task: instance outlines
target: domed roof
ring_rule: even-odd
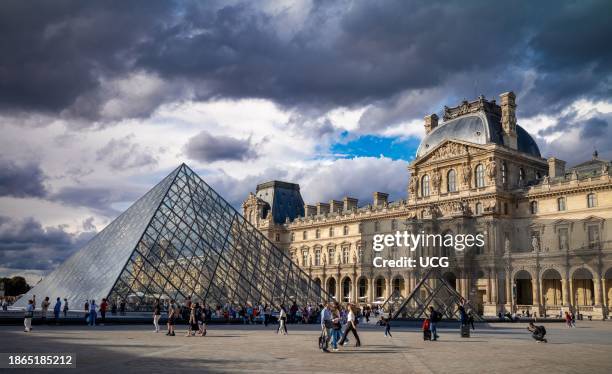
[[[416,154],[418,159],[446,140],[455,139],[482,145],[492,143],[504,145],[503,136],[500,118],[494,114],[481,111],[465,115],[452,119],[441,124],[423,138]],[[541,157],[539,149],[533,138],[521,127],[517,125],[517,147],[519,151],[537,157]]]

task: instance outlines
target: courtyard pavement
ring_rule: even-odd
[[[59,352],[76,352],[77,369],[72,372],[105,373],[146,373],[194,371],[204,372],[295,373],[472,373],[612,373],[612,322],[585,322],[574,329],[568,329],[561,323],[546,323],[548,344],[540,344],[531,339],[524,323],[476,324],[477,329],[470,338],[461,338],[457,328],[440,328],[440,340],[436,342],[423,341],[421,331],[416,327],[394,327],[392,339],[384,338],[382,327],[364,326],[360,332],[362,347],[357,349],[352,338],[349,347],[343,347],[339,353],[321,353],[317,348],[318,329],[316,325],[289,325],[289,336],[275,335],[276,327],[223,325],[210,326],[207,337],[185,337],[183,326],[175,338],[152,332],[153,327],[139,325],[117,326],[35,326],[33,332],[25,334],[19,326],[0,326],[0,352],[10,353],[25,352],[36,353]]]

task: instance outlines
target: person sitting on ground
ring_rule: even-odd
[[[538,343],[541,342],[547,343],[547,339],[543,338],[546,334],[546,329],[542,326],[537,326],[532,322],[530,322],[528,327],[528,331],[532,332],[532,336]]]

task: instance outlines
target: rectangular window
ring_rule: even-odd
[[[599,226],[597,225],[592,225],[588,226],[588,234],[589,248],[594,249],[592,248],[597,248],[599,245],[600,240],[599,233]]]
[[[568,250],[568,229],[566,228],[560,228],[558,231],[559,246],[559,250]]]
[[[565,211],[566,209],[566,201],[564,197],[562,197],[557,200],[558,207],[558,211]]]

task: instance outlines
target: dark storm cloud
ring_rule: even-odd
[[[21,220],[13,220],[7,217],[0,216],[0,262],[4,268],[33,269],[45,270],[53,268],[63,261],[77,249],[88,241],[96,233],[89,231],[78,234],[67,233],[64,227],[60,226],[54,227],[43,227],[41,223],[32,218]]]
[[[608,126],[608,122],[600,118],[591,118],[585,122],[584,126],[581,130],[581,136],[588,138],[593,138],[602,136],[607,133]]]
[[[197,99],[264,97],[290,107],[318,107],[324,109],[340,105],[348,106],[375,103],[383,108],[407,90],[439,89],[446,93],[433,95],[445,104],[480,93],[492,96],[508,90],[520,91],[522,115],[555,111],[577,98],[606,98],[610,96],[612,62],[608,36],[612,34],[612,3],[603,0],[574,2],[501,2],[479,1],[449,2],[423,1],[353,2],[316,2],[301,21],[292,22],[282,10],[279,14],[266,13],[251,3],[135,1],[97,2],[66,1],[46,2],[4,1],[0,15],[0,45],[5,53],[0,54],[0,102],[5,110],[53,111],[68,116],[105,119],[101,107],[115,91],[104,86],[107,82],[143,72],[184,87]],[[140,98],[136,109],[125,108],[108,116],[114,120],[119,116],[145,116],[163,102],[183,99],[183,90],[177,89],[175,94]],[[413,115],[410,102],[395,113]],[[536,75],[529,81],[529,71]]]
[[[242,161],[252,159],[257,157],[256,146],[252,144],[250,139],[238,139],[226,136],[214,136],[205,131],[201,131],[200,133],[190,139],[185,146],[185,153],[191,159],[203,162],[226,161]]]
[[[21,198],[28,197],[45,197],[47,193],[44,183],[46,177],[39,165],[32,163],[16,163],[10,160],[0,158],[0,197],[5,196],[9,196]]]
[[[168,1],[111,1],[107,2],[57,1],[15,1],[3,1],[0,13],[0,48],[4,51],[0,55],[0,107],[6,110],[33,110],[57,112],[69,108],[80,96],[99,88],[101,77],[125,73],[130,67],[130,49],[149,36],[152,30],[171,18],[172,3]]]

